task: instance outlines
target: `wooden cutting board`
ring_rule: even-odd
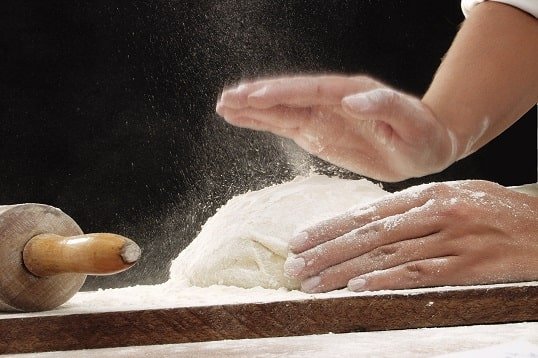
[[[136,310],[132,311],[68,314],[41,313],[37,314],[5,314],[0,317],[0,353],[38,352],[209,341],[231,339],[273,337],[352,332],[499,323],[538,321],[538,283],[508,285],[477,287],[438,291],[420,291],[411,294],[385,293],[366,295],[271,302]]]

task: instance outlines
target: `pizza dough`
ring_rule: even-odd
[[[284,275],[283,265],[288,255],[288,241],[296,233],[314,223],[344,212],[358,205],[362,205],[379,198],[387,193],[375,184],[365,179],[351,180],[321,175],[315,175],[307,177],[298,177],[291,181],[240,195],[231,199],[223,206],[204,224],[200,233],[186,249],[171,263],[171,280],[187,280],[191,285],[203,287],[219,284],[249,288],[255,287],[296,289],[300,287],[299,282]]]

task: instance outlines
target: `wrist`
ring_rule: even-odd
[[[464,104],[456,105],[451,103],[447,103],[441,100],[442,96],[436,96],[434,92],[435,91],[428,91],[422,99],[423,104],[431,111],[434,117],[438,121],[439,125],[445,132],[450,144],[446,159],[449,165],[471,154],[478,149],[477,145],[487,130],[490,122],[487,116],[480,120],[476,120],[477,116],[472,110],[472,106]]]

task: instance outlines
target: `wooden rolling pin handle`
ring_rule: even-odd
[[[94,233],[68,237],[51,234],[43,234],[35,236],[28,241],[23,251],[23,262],[27,269],[36,276],[43,277],[66,273],[81,273],[89,275],[109,275],[123,271],[131,267],[139,259],[141,251],[138,245],[131,240],[119,235],[107,233]]]

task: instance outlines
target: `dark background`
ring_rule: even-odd
[[[88,278],[84,290],[167,281],[170,262],[196,235],[204,221],[233,195],[294,177],[313,167],[321,172],[349,177],[357,177],[307,156],[288,141],[265,134],[229,127],[213,113],[220,89],[244,78],[281,74],[329,72],[372,75],[396,87],[420,96],[425,90],[463,19],[458,1],[339,1],[321,0],[276,2],[267,0],[181,1],[41,1],[3,0],[0,9],[0,204],[38,202],[58,207],[74,218],[85,232],[113,232],[131,237],[143,247],[143,258],[135,267],[117,276]],[[475,154],[437,175],[385,186],[391,192],[423,181],[476,178],[488,179],[508,186],[536,182],[536,106],[513,127]]]

